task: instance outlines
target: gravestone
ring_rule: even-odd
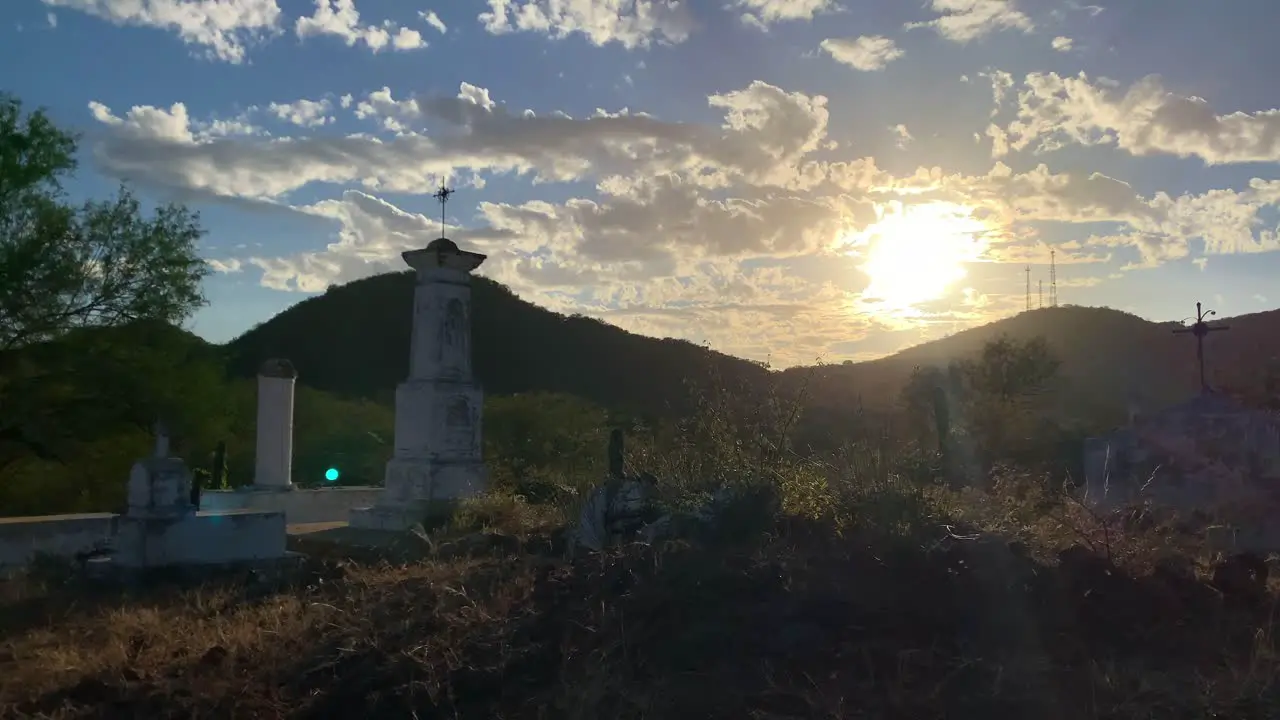
[[[486,259],[484,255],[460,250],[451,240],[441,237],[424,248],[401,254],[416,275],[409,378],[398,386],[396,396],[394,453],[385,470],[383,493],[373,507],[353,510],[349,519],[352,527],[399,531],[451,511],[456,500],[473,496],[486,489],[487,477],[481,452],[483,394],[472,373],[470,325],[471,313],[470,274]]]

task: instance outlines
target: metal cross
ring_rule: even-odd
[[[1211,327],[1206,322],[1207,318],[1216,315],[1216,311],[1203,312],[1201,302],[1196,302],[1197,311],[1196,320],[1191,326],[1173,330],[1174,334],[1192,334],[1197,340],[1197,357],[1201,390],[1201,394],[1209,394],[1209,389],[1205,375],[1204,348],[1204,339],[1210,332],[1230,330],[1230,326],[1222,325]]]
[[[446,205],[449,198],[455,191],[442,183],[437,191],[432,197],[438,200],[441,206],[441,237],[445,237],[445,229],[446,227],[445,216]]]

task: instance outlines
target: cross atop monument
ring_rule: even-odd
[[[445,215],[446,206],[449,199],[455,191],[447,186],[442,182],[438,190],[431,196],[436,199],[440,204],[441,208],[441,237],[445,237],[445,230],[446,226]]]
[[[1203,312],[1201,302],[1196,302],[1197,311],[1196,320],[1191,326],[1173,330],[1174,334],[1191,334],[1196,338],[1197,346],[1197,357],[1201,390],[1201,394],[1208,394],[1210,390],[1205,378],[1204,345],[1204,339],[1211,332],[1228,330],[1230,326],[1222,325],[1211,327],[1207,324],[1206,319],[1217,314],[1216,311]]]

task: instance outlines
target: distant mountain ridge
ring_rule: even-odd
[[[478,276],[473,283],[473,355],[476,374],[490,394],[544,391],[571,393],[610,408],[658,416],[684,413],[693,406],[688,380],[700,381],[715,372],[727,386],[762,389],[775,380],[792,391],[805,382],[814,408],[838,409],[859,403],[873,407],[895,402],[898,390],[917,365],[939,364],[978,352],[984,343],[1002,334],[1024,339],[1043,335],[1063,360],[1063,370],[1081,396],[1118,406],[1134,402],[1151,407],[1174,403],[1196,392],[1195,338],[1172,334],[1177,323],[1156,323],[1113,309],[1072,306],[1038,309],[973,328],[869,362],[794,368],[779,372],[681,340],[648,338],[584,316],[563,316],[525,301],[498,283]],[[411,272],[381,275],[330,288],[325,294],[302,301],[225,345],[233,375],[251,376],[264,359],[278,356],[292,360],[304,384],[340,395],[390,401],[396,385],[407,376],[413,285]],[[1267,360],[1280,354],[1280,310],[1229,318],[1230,332],[1215,333],[1205,341],[1211,377],[1215,383],[1234,386],[1257,383]]]

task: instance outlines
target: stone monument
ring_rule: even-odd
[[[289,490],[293,489],[292,476],[292,457],[294,394],[297,372],[288,360],[271,359],[262,364],[258,376],[257,419],[254,484],[255,488],[273,490]]]
[[[484,255],[463,250],[443,236],[422,249],[403,252],[402,257],[416,273],[409,378],[398,386],[396,393],[394,453],[386,468],[382,495],[373,507],[352,510],[350,526],[402,531],[435,515],[449,513],[455,501],[481,492],[488,485],[481,444],[482,390],[473,378],[471,359],[471,304],[470,275],[485,259]],[[436,196],[443,205],[452,191],[444,188]]]

